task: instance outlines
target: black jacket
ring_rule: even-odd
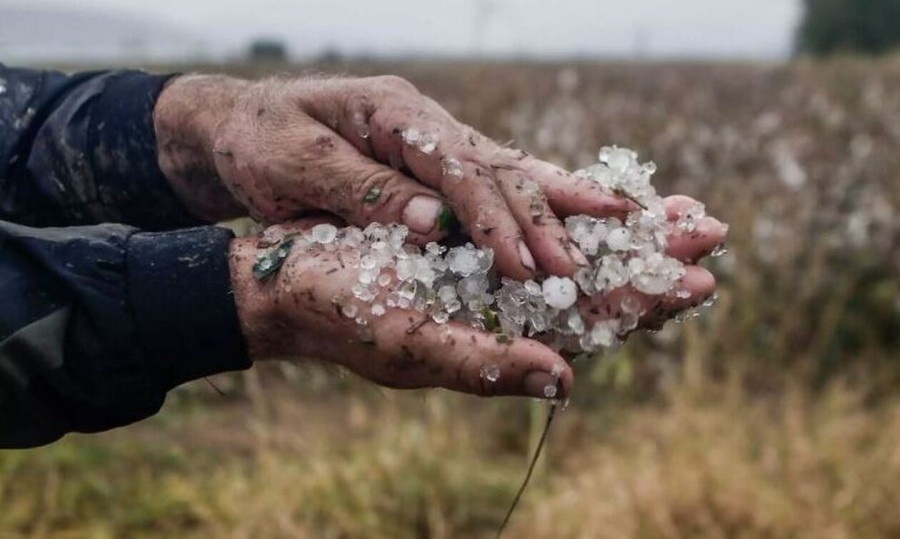
[[[55,72],[0,67],[0,448],[29,447],[49,443],[69,432],[93,432],[128,424],[158,412],[168,390],[184,382],[218,372],[248,368],[249,362],[231,294],[227,254],[231,232],[193,219],[176,198],[158,167],[151,110],[168,77],[130,71],[85,73],[69,76]]]

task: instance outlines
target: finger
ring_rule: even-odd
[[[500,186],[488,169],[472,162],[465,161],[454,164],[459,168],[459,174],[452,177],[448,176],[442,186],[442,191],[448,198],[457,216],[468,234],[478,246],[491,248],[494,253],[495,266],[501,274],[518,280],[526,280],[534,277],[537,267],[536,261],[522,230],[508,203]]]
[[[562,398],[569,395],[573,381],[572,371],[561,357],[542,344],[529,339],[517,338],[500,341],[496,335],[455,323],[439,324],[430,321],[423,324],[418,322],[418,313],[394,311],[378,319],[373,330],[376,348],[390,358],[384,364],[382,376],[402,383],[406,387],[439,387],[483,396],[516,395],[546,398],[545,388],[549,385],[556,387],[555,398]]]
[[[421,181],[439,189],[448,200],[455,214],[474,243],[481,247],[490,247],[494,252],[496,267],[501,274],[520,280],[532,279],[537,266],[534,258],[524,238],[522,230],[512,213],[489,167],[466,158],[461,152],[456,153],[461,157],[449,156],[439,159],[444,147],[456,147],[442,135],[443,131],[433,122],[419,122],[428,126],[431,131],[399,127],[394,130],[400,133],[389,137],[373,137],[373,145],[376,155],[382,158],[386,155],[401,155],[402,166],[407,168]],[[421,137],[434,135],[434,147],[423,147]],[[375,124],[384,124],[383,119]]]
[[[697,266],[687,266],[685,274],[676,285],[674,294],[653,296],[641,293],[630,287],[623,287],[603,295],[597,295],[579,300],[579,309],[587,321],[592,323],[613,318],[622,319],[625,331],[630,331],[636,327],[656,327],[682,310],[698,305],[714,293],[716,284],[713,275],[704,268]]]
[[[448,206],[439,193],[397,171],[357,153],[342,156],[329,166],[324,167],[326,172],[331,168],[330,181],[338,186],[338,196],[342,199],[324,203],[334,208],[334,212],[356,225],[363,227],[371,223],[403,223],[411,231],[407,241],[420,245],[441,239],[446,232],[441,223],[442,212],[449,211]]]
[[[569,238],[564,226],[550,209],[546,198],[539,185],[530,177],[519,171],[499,169],[494,172],[496,180],[513,216],[523,231],[525,242],[535,258],[538,266],[548,274],[572,276],[578,267],[587,265],[588,261]]]
[[[707,255],[724,241],[729,227],[712,217],[705,217],[698,220],[692,230],[682,230],[674,225],[681,217],[685,211],[697,206],[699,202],[690,197],[682,195],[668,196],[664,201],[667,217],[671,225],[668,236],[669,242],[667,251],[669,255],[688,263],[693,263]]]
[[[674,226],[669,227],[667,254],[685,263],[695,263],[707,255],[723,242],[729,227],[712,217],[705,217],[697,222],[695,229],[689,232],[683,231]]]
[[[616,217],[622,219],[626,217],[628,212],[638,209],[637,205],[622,197],[612,194],[609,190],[593,180],[576,175],[550,163],[532,158],[527,158],[521,165],[523,169],[531,174],[542,188],[554,213],[561,218],[577,215],[588,215],[598,218]]]
[[[673,221],[677,221],[685,210],[695,205],[700,204],[696,199],[685,195],[672,195],[664,198],[664,203],[668,220]]]
[[[334,128],[343,138],[349,142],[363,155],[373,158],[374,153],[371,141],[372,136],[371,117],[375,110],[375,106],[366,94],[353,93],[348,100],[343,117],[338,120]]]
[[[397,118],[388,112],[377,111],[372,118],[373,130],[373,147],[376,157],[394,161],[422,182],[439,190],[449,201],[458,219],[475,244],[494,250],[496,266],[500,274],[521,280],[532,278],[537,268],[537,264],[522,231],[495,179],[490,159],[484,157],[495,145],[476,132],[461,125],[441,109],[436,112],[428,110],[426,114],[409,115],[417,119],[412,127],[407,118]],[[440,109],[435,103],[433,108]]]
[[[410,228],[410,242],[422,244],[440,239],[444,234],[437,224],[445,203],[436,191],[398,172],[363,155],[351,144],[324,126],[315,124],[306,126],[302,139],[310,141],[306,148],[299,149],[301,159],[277,159],[269,166],[269,173],[278,179],[282,189],[295,198],[303,200],[310,206],[323,209],[341,217],[351,224],[363,227],[373,222],[388,223],[402,223]]]

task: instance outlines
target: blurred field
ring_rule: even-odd
[[[707,201],[709,212],[731,223],[730,254],[709,264],[722,283],[719,304],[700,318],[631,340],[618,354],[580,365],[575,397],[551,433],[546,457],[507,537],[564,538],[875,538],[900,536],[900,284],[900,60],[844,60],[786,65],[620,64],[553,65],[428,63],[315,66],[323,71],[359,74],[394,73],[406,76],[464,120],[493,136],[571,168],[593,162],[599,146],[614,143],[636,149],[659,165],[656,186],[664,193],[682,192]],[[160,415],[144,423],[99,436],[72,436],[44,450],[0,453],[0,538],[215,537],[416,538],[491,537],[520,481],[544,408],[524,400],[487,401],[437,391],[406,393],[384,391],[327,368],[268,365],[247,375],[219,377],[228,396],[220,397],[202,381],[176,391]],[[235,73],[263,75],[261,68],[233,67]]]

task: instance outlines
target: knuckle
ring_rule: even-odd
[[[361,180],[354,184],[354,199],[362,209],[362,214],[371,215],[388,205],[401,188],[400,179],[392,170],[378,169],[361,175]]]

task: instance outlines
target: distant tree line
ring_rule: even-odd
[[[282,40],[267,38],[260,38],[253,41],[249,46],[247,57],[251,62],[270,63],[285,63],[288,59],[288,51],[287,46]]]
[[[798,53],[823,56],[838,53],[882,54],[900,48],[900,0],[803,0],[805,10],[804,17],[797,34],[796,47]]]

